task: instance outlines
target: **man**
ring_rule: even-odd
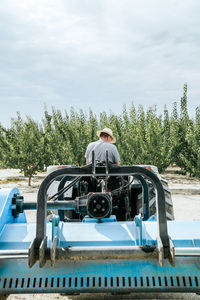
[[[103,130],[97,131],[97,135],[99,138],[99,140],[91,143],[88,146],[86,150],[85,156],[86,160],[86,164],[88,164],[92,163],[92,151],[94,151],[94,153],[95,161],[104,162],[106,161],[106,151],[108,151],[108,159],[109,163],[112,163],[118,165],[120,164],[120,157],[117,149],[115,145],[112,144],[116,142],[115,136],[114,138],[111,128],[104,128]]]

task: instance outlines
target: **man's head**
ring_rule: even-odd
[[[110,143],[115,143],[116,141],[115,137],[114,137],[111,129],[109,128],[104,128],[103,130],[97,131],[97,136],[103,140]]]

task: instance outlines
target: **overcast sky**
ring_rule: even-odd
[[[8,125],[11,117],[16,116],[16,111],[20,111],[24,117],[27,114],[38,120],[42,118],[45,102],[50,112],[52,106],[59,109],[69,109],[71,105],[78,110],[82,108],[87,112],[90,107],[95,113],[105,110],[111,110],[116,113],[120,113],[123,105],[133,102],[136,107],[141,103],[145,108],[156,103],[158,112],[162,112],[165,103],[170,111],[173,101],[179,101],[182,93],[184,83],[188,82],[188,104],[190,112],[194,115],[195,109],[200,103],[200,0],[16,0],[0,0],[0,122],[4,125]]]

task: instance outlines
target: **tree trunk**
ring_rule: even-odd
[[[31,172],[28,177],[28,186],[31,186],[31,182],[32,174]]]
[[[28,186],[31,186],[31,179],[34,172],[33,169],[34,171],[34,166],[30,167],[28,174]]]
[[[31,180],[33,173],[33,167],[32,167],[29,173],[28,178],[28,186],[31,186]]]

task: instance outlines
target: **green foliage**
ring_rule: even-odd
[[[171,121],[171,137],[172,141],[171,152],[172,152],[171,157],[171,161],[178,165],[185,173],[189,173],[192,176],[196,176],[200,177],[200,163],[199,165],[200,157],[200,128],[199,124],[200,120],[200,112],[198,107],[196,110],[196,117],[195,121],[191,120],[189,117],[187,109],[187,84],[184,84],[183,97],[181,98],[180,117],[178,117],[177,109],[177,105],[174,105],[173,115]]]
[[[44,141],[42,128],[34,121],[28,116],[26,121],[23,121],[19,113],[18,113],[16,119],[12,119],[11,123],[11,127],[8,129],[1,127],[1,138],[0,143],[2,160],[5,167],[20,168],[29,179],[28,184],[31,185],[31,177],[38,171],[43,170],[44,166],[44,159],[43,155],[44,151]]]
[[[30,180],[32,175],[41,170],[46,166],[54,164],[58,164],[75,165],[80,166],[85,164],[85,151],[88,144],[92,141],[97,140],[96,131],[105,127],[111,127],[116,138],[116,145],[119,151],[122,165],[143,164],[149,164],[156,165],[160,172],[164,170],[171,164],[175,164],[181,167],[183,172],[187,172],[191,175],[200,177],[200,107],[197,107],[195,120],[190,120],[187,109],[187,84],[185,84],[180,104],[180,114],[179,116],[177,102],[174,103],[171,118],[165,105],[163,115],[157,115],[156,107],[149,107],[146,112],[140,104],[136,110],[133,102],[128,109],[125,105],[121,114],[117,115],[111,112],[110,113],[102,112],[97,117],[90,109],[88,115],[81,110],[76,112],[72,107],[70,112],[57,110],[54,107],[50,113],[45,107],[42,123],[38,124],[29,117],[24,121],[18,113],[17,118],[12,120],[10,128],[7,129],[0,125],[0,165],[6,167],[20,168]]]

